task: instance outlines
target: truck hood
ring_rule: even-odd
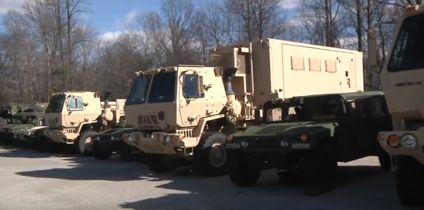
[[[323,122],[309,121],[307,122],[301,122],[285,123],[271,124],[259,126],[254,126],[250,127],[244,131],[236,133],[233,135],[235,139],[253,137],[274,138],[272,137],[282,136],[290,138],[297,137],[301,134],[307,134],[311,136],[317,137],[323,135],[330,137],[330,136],[334,136],[334,129],[338,124],[335,122]]]

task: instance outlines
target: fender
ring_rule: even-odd
[[[193,130],[193,136],[195,136],[199,139],[200,139],[202,132],[203,134],[204,128],[207,122],[214,120],[220,119],[225,117],[225,114],[218,114],[213,116],[202,118],[200,119],[198,124]]]
[[[77,133],[80,134],[80,131],[81,133],[83,127],[86,125],[90,124],[94,124],[98,122],[96,121],[86,121],[88,122],[84,122],[80,123],[79,127],[78,128]]]

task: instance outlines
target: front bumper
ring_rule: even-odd
[[[244,156],[246,161],[248,161],[250,166],[251,165],[261,169],[269,169],[276,168],[280,170],[287,169],[299,163],[305,153],[310,150],[296,150],[277,148],[271,148],[263,149],[265,148],[257,149],[237,149],[234,143],[227,143],[226,146],[229,156],[228,156],[231,160],[233,152],[235,154],[241,152]]]
[[[185,137],[180,134],[175,133],[155,132],[151,134],[147,135],[141,132],[134,132],[122,139],[128,144],[137,148],[145,153],[156,154],[176,155],[181,156],[189,156],[193,154],[194,147],[196,147],[199,139],[194,137]]]
[[[103,151],[116,151],[117,149],[118,144],[122,142],[122,139],[120,138],[111,139],[111,136],[96,136],[93,138],[93,142],[96,144],[96,148],[97,148]]]
[[[386,152],[393,156],[397,156],[401,155],[414,157],[416,159],[423,164],[424,164],[424,127],[414,131],[390,131],[380,132],[378,136],[379,143]],[[413,148],[408,148],[400,144],[396,147],[392,146],[389,145],[388,141],[388,137],[394,135],[401,137],[410,134],[411,134],[416,137],[416,146]]]
[[[74,144],[74,140],[76,139],[78,135],[73,133],[67,133],[63,130],[55,129],[47,129],[44,131],[44,135],[50,139],[52,141],[58,143],[70,144]]]

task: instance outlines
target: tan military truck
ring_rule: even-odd
[[[118,99],[114,101],[109,101],[106,99],[105,102],[101,102],[99,93],[95,92],[74,91],[64,92],[56,93],[52,95],[45,114],[45,121],[47,128],[43,130],[43,137],[41,141],[49,141],[63,144],[74,145],[74,150],[82,154],[89,154],[91,151],[91,137],[100,131],[112,127],[117,126],[125,120],[124,109],[125,99]],[[108,94],[104,95],[107,99]]]
[[[262,106],[267,101],[273,98],[280,98],[284,99],[309,94],[339,93],[363,91],[362,53],[355,51],[291,42],[273,39],[264,40],[215,49],[211,54],[212,66],[216,67],[182,65],[139,72],[137,77],[134,81],[125,106],[127,125],[138,129],[123,139],[129,144],[136,147],[148,154],[146,162],[154,171],[167,171],[173,167],[172,160],[182,158],[193,161],[196,168],[201,172],[208,175],[215,175],[223,173],[226,165],[226,151],[224,146],[226,136],[237,130],[256,123],[255,119],[260,119]]]
[[[386,96],[389,111],[392,116],[393,127],[394,131],[381,132],[378,137],[381,145],[387,152],[393,156],[393,168],[396,174],[397,190],[401,202],[406,205],[424,205],[424,38],[424,30],[422,26],[424,25],[424,6],[411,6],[406,9],[405,15],[399,21],[396,38],[392,47],[390,57],[385,64],[381,73],[381,83]]]

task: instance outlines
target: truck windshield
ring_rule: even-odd
[[[137,77],[134,81],[126,101],[126,105],[143,104],[146,100],[148,90],[151,80],[151,76],[149,75],[142,75],[144,76]]]
[[[63,94],[53,95],[49,102],[48,106],[46,110],[46,113],[58,113],[62,112],[63,107],[65,99],[65,95]]]
[[[317,120],[335,120],[337,116],[343,112],[343,104],[341,99],[339,98],[328,99],[318,100],[315,99],[309,100],[306,97],[304,103],[299,110],[297,110],[300,119],[307,121],[312,120],[312,121]]]
[[[155,103],[172,102],[175,100],[175,96],[176,76],[176,72],[164,72],[158,74],[154,76],[149,95],[148,99],[148,103]]]
[[[394,72],[408,70],[420,69],[424,68],[424,29],[423,24],[424,26],[424,15],[422,14],[420,15],[414,16],[406,18],[403,23],[399,32],[388,66],[388,71]]]

